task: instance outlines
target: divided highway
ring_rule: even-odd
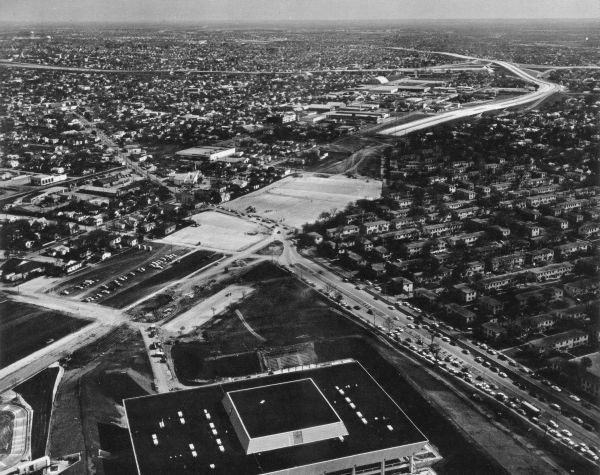
[[[428,52],[426,53],[445,55],[461,59],[470,60],[486,61],[497,65],[504,68],[518,77],[536,86],[536,90],[515,98],[507,98],[507,99],[441,113],[437,115],[417,120],[378,131],[378,135],[383,135],[402,136],[412,132],[429,128],[450,121],[478,115],[486,112],[505,109],[530,103],[536,101],[540,101],[553,94],[564,90],[562,86],[534,76],[524,71],[514,64],[505,61],[493,60],[487,60],[459,54],[443,52]],[[391,48],[404,50],[406,48]],[[410,51],[425,52],[418,50],[412,50]]]

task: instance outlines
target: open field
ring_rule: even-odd
[[[31,446],[32,458],[44,457],[48,436],[50,420],[53,403],[53,390],[59,371],[59,367],[50,367],[26,381],[15,387],[14,391],[20,394],[31,407],[33,410],[33,416],[31,432]]]
[[[236,304],[240,300],[250,295],[254,289],[249,286],[230,285],[197,304],[164,325],[164,329],[172,332],[176,332],[181,329],[188,331],[195,327],[200,326],[211,319],[214,314],[218,314],[224,311],[227,306]]]
[[[176,245],[199,246],[230,252],[238,251],[257,242],[263,237],[261,233],[265,229],[258,225],[227,214],[211,211],[206,211],[190,217],[199,225],[184,228],[160,240],[159,242]]]
[[[77,319],[55,311],[48,311],[42,308],[9,300],[6,300],[0,303],[0,369],[42,348],[50,341],[57,340],[83,327],[90,322],[86,320]]]
[[[178,261],[172,263],[166,268],[135,284],[115,294],[113,294],[101,301],[102,304],[117,308],[122,308],[135,302],[146,295],[156,291],[171,282],[184,277],[189,274],[221,257],[220,255],[211,252],[198,250],[182,258]]]
[[[173,356],[177,373],[185,380],[203,378],[212,375],[222,367],[206,366],[204,360],[208,356],[223,353],[244,353],[260,348],[301,343],[309,339],[352,334],[360,330],[334,311],[327,300],[310,287],[299,281],[284,270],[267,262],[263,262],[255,266],[245,274],[237,278],[238,285],[251,286],[255,291],[244,299],[230,306],[224,313],[218,314],[205,323],[201,328],[205,341],[186,344],[176,344],[173,348]],[[247,324],[266,341],[261,340],[251,333],[239,317],[236,310],[241,312]],[[242,368],[246,366],[246,358],[242,358]]]
[[[152,373],[141,335],[138,331],[123,325],[91,344],[76,351],[68,363],[56,397],[50,432],[50,455],[57,456],[81,451],[83,460],[68,471],[68,475],[107,474],[135,474],[135,469],[131,470],[133,455],[130,445],[123,442],[129,439],[122,408],[122,399],[152,393]],[[111,452],[110,462],[99,457],[98,448]],[[108,472],[107,465],[114,469]]]
[[[254,207],[258,215],[278,221],[282,221],[288,225],[299,228],[305,223],[316,221],[321,213],[344,209],[348,203],[365,198],[373,198],[381,196],[382,181],[353,179],[342,176],[330,176],[315,174],[304,174],[300,176],[287,177],[268,186],[232,201],[227,204],[227,208],[242,212],[249,206]]]

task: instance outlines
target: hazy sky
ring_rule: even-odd
[[[0,0],[0,22],[77,22],[82,21],[165,22],[254,21],[305,20],[450,19],[502,18],[506,19],[561,18],[600,18],[600,0]]]

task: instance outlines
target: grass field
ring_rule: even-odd
[[[365,198],[375,198],[381,195],[382,182],[375,180],[352,179],[342,176],[332,176],[305,174],[298,177],[287,177],[255,192],[241,197],[227,204],[227,208],[243,212],[249,206],[254,207],[258,215],[282,222],[299,229],[304,223],[316,221],[321,213],[344,209],[351,202]]]
[[[53,404],[53,391],[59,368],[55,367],[50,367],[26,381],[15,387],[14,391],[20,394],[31,407],[33,410],[33,418],[31,432],[31,445],[32,457],[36,458],[44,456],[47,442],[51,413]]]
[[[168,244],[178,244],[192,246],[203,246],[208,248],[221,250],[225,252],[232,252],[240,250],[257,242],[263,237],[260,233],[266,230],[261,226],[227,214],[210,211],[195,214],[192,219],[197,223],[198,227],[190,226],[182,229],[160,240],[160,242]]]
[[[65,373],[58,390],[52,420],[50,443],[50,455],[55,456],[76,452],[82,452],[83,461],[68,471],[68,475],[86,475],[91,473],[111,475],[136,474],[127,428],[122,408],[122,399],[152,393],[152,373],[143,341],[139,331],[123,325],[103,337],[73,353],[71,360],[67,363]],[[111,452],[110,461],[99,458],[99,448]]]
[[[169,267],[132,286],[129,287],[122,291],[112,295],[101,301],[102,304],[116,308],[122,308],[137,301],[146,295],[159,289],[171,282],[184,277],[200,268],[221,257],[221,255],[211,252],[198,250],[184,257],[178,261],[171,263]]]
[[[51,342],[59,339],[87,325],[89,321],[71,317],[61,313],[47,310],[31,305],[6,300],[0,303],[0,367],[4,367],[42,348]]]

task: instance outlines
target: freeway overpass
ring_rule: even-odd
[[[383,135],[402,136],[420,130],[432,127],[449,121],[476,116],[489,111],[500,110],[534,102],[538,102],[553,94],[562,90],[562,86],[534,76],[524,71],[514,64],[504,61],[483,59],[459,54],[433,51],[426,51],[429,53],[445,55],[462,59],[485,61],[492,63],[504,68],[518,77],[536,86],[537,90],[531,92],[518,97],[497,101],[466,108],[446,112],[430,117],[425,118],[384,129],[377,133]],[[392,48],[405,50],[407,48]],[[425,52],[418,50],[412,50],[410,51]]]

